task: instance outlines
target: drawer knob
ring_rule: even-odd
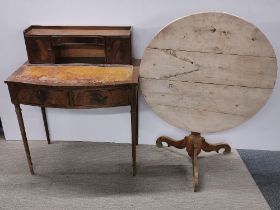
[[[47,95],[45,91],[39,90],[38,89],[37,95],[38,96],[36,96],[38,100],[42,102],[46,101],[47,97]]]
[[[91,93],[91,99],[93,103],[104,104],[105,104],[107,100],[107,96],[102,95],[101,93],[100,93],[95,92]]]

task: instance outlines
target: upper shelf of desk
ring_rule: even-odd
[[[117,37],[130,37],[131,35],[131,27],[129,26],[120,26],[122,27],[112,26],[80,26],[32,26],[25,31],[25,35],[28,36],[92,36]]]
[[[132,26],[31,26],[24,31],[25,40],[29,63],[36,64],[53,64],[76,63],[107,64],[132,64],[132,48],[131,44],[132,30]]]
[[[39,65],[25,64],[18,70],[7,79],[6,82],[30,84],[40,85],[57,86],[98,86],[122,84],[133,84],[138,82],[138,68],[131,65]]]

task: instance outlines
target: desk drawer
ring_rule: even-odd
[[[76,106],[97,107],[103,107],[122,106],[129,105],[129,89],[102,89],[98,90],[77,90],[73,91],[73,105]]]
[[[59,107],[68,106],[69,102],[68,91],[64,90],[56,90],[40,88],[34,87],[35,88],[29,87],[21,87],[20,89],[19,87],[17,94],[17,98],[18,102],[23,104],[38,105],[48,106]]]
[[[60,36],[52,36],[52,38],[51,38],[53,46],[57,46],[73,44],[79,44],[77,43],[84,44],[91,44],[103,46],[105,45],[105,41],[104,37],[98,36],[92,36],[88,37],[82,36],[74,36],[70,37]]]

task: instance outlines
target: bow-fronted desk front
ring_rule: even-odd
[[[131,120],[132,142],[133,175],[136,175],[136,146],[138,143],[138,76],[139,78],[138,66],[126,65],[48,65],[40,65],[24,64],[5,81],[9,89],[11,100],[15,107],[27,158],[31,174],[34,174],[24,123],[20,106],[22,104],[42,107],[41,108],[48,144],[50,140],[45,107],[59,108],[68,108],[72,109],[95,108],[125,106],[131,106]]]

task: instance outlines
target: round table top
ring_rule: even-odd
[[[203,133],[223,131],[237,126],[251,118],[265,103],[271,94],[276,80],[277,72],[277,63],[274,51],[266,36],[254,25],[235,16],[223,13],[210,12],[191,15],[177,20],[168,25],[157,34],[146,49],[140,67],[140,75],[141,89],[145,99],[152,109],[156,113],[163,119],[174,126],[190,131]]]

